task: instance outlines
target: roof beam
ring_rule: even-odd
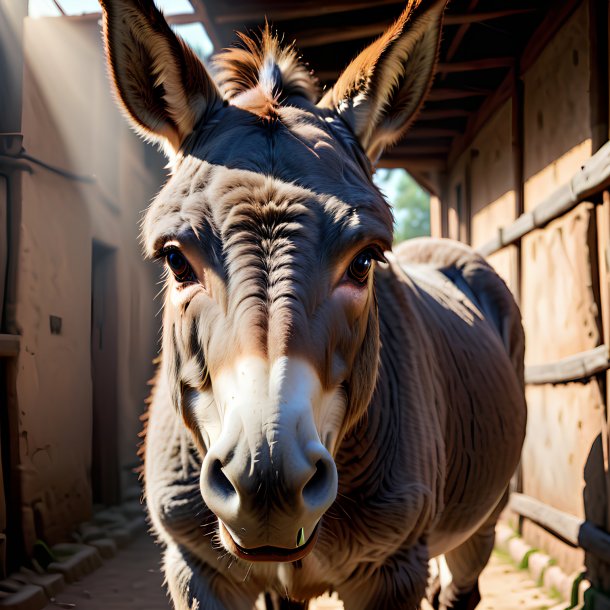
[[[450,149],[449,145],[425,144],[411,144],[408,139],[409,135],[408,133],[406,139],[401,140],[400,143],[392,148],[389,156],[402,157],[429,155],[447,155]]]
[[[339,29],[333,27],[297,32],[293,35],[298,48],[302,48],[355,40],[377,36],[384,32],[390,23],[385,22],[368,23],[360,25],[349,26]],[[535,8],[521,8],[519,9],[510,9],[499,11],[492,11],[468,14],[447,14],[444,21],[445,25],[468,24],[481,22],[520,14],[533,12]],[[259,20],[263,17],[259,15]]]
[[[465,23],[460,25],[451,42],[444,59],[444,63],[450,63],[455,55],[463,39],[467,33],[469,28],[470,23]],[[470,0],[467,9],[467,14],[473,13],[478,4],[478,0]],[[444,75],[440,77],[444,79]]]
[[[466,89],[452,88],[433,88],[427,96],[427,101],[442,101],[460,99],[474,97],[481,97],[489,95],[492,91],[487,89],[473,88]]]
[[[385,31],[388,26],[388,22],[383,22],[353,26],[349,26],[341,29],[333,28],[324,28],[296,33],[294,36],[297,48],[303,48],[348,41],[357,40],[365,38],[374,37]]]
[[[408,130],[407,136],[411,138],[452,138],[461,133],[463,131],[456,128],[444,128],[414,127]]]
[[[467,12],[463,14],[455,14],[447,13],[444,18],[444,25],[465,25],[498,19],[534,12],[539,9],[533,7],[529,7],[527,8],[516,8],[492,11],[474,12]]]
[[[493,58],[484,58],[467,61],[450,63],[439,63],[437,66],[437,72],[442,73],[456,73],[502,68],[511,68],[514,64],[514,57],[495,57]]]
[[[178,25],[185,24],[202,21],[202,15],[196,12],[191,13],[184,13],[172,15],[164,15],[164,16],[168,23]]]
[[[456,108],[448,109],[442,109],[424,108],[417,117],[417,122],[422,121],[461,118],[470,118],[471,112],[465,109]]]
[[[445,157],[433,156],[429,157],[404,155],[396,155],[392,149],[387,155],[382,156],[377,165],[378,167],[387,168],[400,168],[415,171],[428,171],[437,170],[441,171],[446,169],[447,166]]]
[[[214,21],[219,24],[228,24],[232,25],[253,22],[259,22],[266,16],[271,21],[282,21],[355,11],[392,4],[402,4],[399,0],[368,0],[357,2],[330,2],[326,3],[312,2],[293,3],[282,6],[271,6],[254,9],[248,4],[236,5],[230,12],[220,13],[215,16]]]

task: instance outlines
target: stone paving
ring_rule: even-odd
[[[56,610],[60,608],[72,610],[170,610],[171,606],[162,587],[162,577],[159,567],[159,552],[147,534],[141,534],[131,545],[120,551],[116,557],[105,562],[102,567],[79,582],[70,585],[44,610]],[[559,600],[550,597],[537,587],[526,571],[517,570],[502,557],[494,555],[481,580],[480,586],[483,599],[477,610],[540,610],[566,608],[567,604],[559,604]],[[312,610],[338,610],[343,607],[341,603],[328,599],[320,599],[312,604]]]

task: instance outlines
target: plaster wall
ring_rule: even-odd
[[[79,183],[38,168],[24,178],[23,215],[19,261],[18,320],[23,337],[17,380],[23,472],[23,513],[27,547],[38,537],[51,543],[63,537],[91,512],[92,379],[91,350],[92,251],[94,240],[114,252],[116,273],[117,340],[115,358],[117,405],[107,405],[119,412],[115,437],[107,440],[116,447],[124,488],[137,459],[135,454],[140,421],[157,345],[159,319],[154,316],[161,303],[155,301],[157,270],[152,263],[142,261],[138,237],[140,215],[163,181],[162,158],[139,141],[127,128],[108,91],[98,23],[47,18],[26,20],[24,30],[25,60],[23,124],[24,146],[29,154],[75,173],[97,176],[94,184]],[[61,334],[51,334],[49,315],[61,317]]]

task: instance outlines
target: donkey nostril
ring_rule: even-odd
[[[217,491],[228,497],[236,493],[236,490],[223,471],[220,460],[216,459],[213,464],[210,475],[212,486],[216,488]]]
[[[324,500],[328,493],[328,485],[332,477],[329,477],[329,469],[328,465],[324,460],[320,459],[315,464],[316,470],[303,489],[303,498],[310,504],[317,504]]]

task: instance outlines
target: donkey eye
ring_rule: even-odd
[[[166,253],[166,261],[168,266],[171,270],[177,281],[182,282],[193,281],[195,277],[192,269],[183,254],[176,250],[171,250]]]
[[[369,274],[372,264],[372,260],[376,257],[374,252],[370,248],[360,252],[352,261],[348,269],[348,276],[355,281],[361,284],[364,284]]]

